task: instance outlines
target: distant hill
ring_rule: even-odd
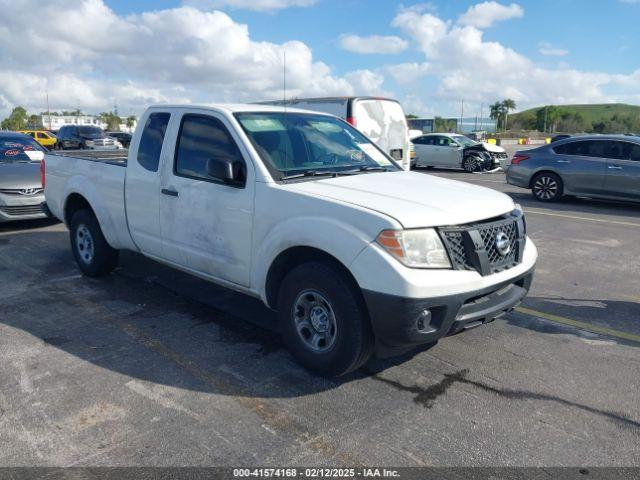
[[[549,111],[555,108],[556,113],[551,115],[547,122],[548,127],[555,122],[555,131],[566,131],[573,133],[582,131],[587,132],[614,133],[636,132],[640,131],[640,105],[616,104],[582,104],[549,106]],[[541,122],[544,118],[544,106],[509,115],[509,127],[516,129],[537,129],[542,130]]]

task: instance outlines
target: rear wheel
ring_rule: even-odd
[[[532,193],[539,201],[550,202],[557,201],[563,196],[563,182],[559,176],[551,172],[544,172],[535,176],[532,182]]]
[[[278,299],[278,315],[280,326],[284,340],[297,361],[307,368],[325,376],[336,376],[343,375],[357,369],[367,361],[373,352],[373,337],[365,307],[355,287],[337,268],[327,263],[309,262],[293,269],[285,278],[280,289]]]
[[[103,235],[99,223],[93,213],[90,210],[84,209],[77,212],[73,215],[70,227],[70,238],[72,251],[79,267],[83,274],[94,277],[102,276],[107,274],[114,270],[117,265],[118,261],[119,252],[108,244]]]

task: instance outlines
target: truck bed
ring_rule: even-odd
[[[65,217],[65,203],[71,194],[76,194],[88,200],[98,219],[104,235],[109,243],[116,248],[132,248],[125,212],[125,190],[126,168],[119,168],[127,165],[126,150],[105,151],[97,150],[64,150],[66,151],[47,152],[45,156],[46,183],[45,196],[49,209],[59,219],[68,222],[72,219]]]
[[[69,150],[48,152],[48,156],[59,156],[91,161],[111,164],[121,166],[126,166],[127,164],[128,150],[124,149],[116,150],[88,150],[85,149],[81,150]]]

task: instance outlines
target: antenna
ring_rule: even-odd
[[[288,134],[287,115],[286,85],[286,51],[287,50],[283,49],[283,97],[284,117],[285,135],[283,139],[285,143],[284,142],[285,163],[284,161],[285,170],[288,170],[288,159],[287,138]]]

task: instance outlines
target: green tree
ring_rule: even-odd
[[[132,129],[136,121],[137,120],[135,116],[131,115],[126,118],[126,124],[127,128]]]
[[[503,107],[501,103],[499,102],[495,102],[494,104],[490,105],[490,117],[491,119],[496,121],[496,130],[499,130],[503,114]]]
[[[21,106],[16,106],[12,111],[10,115],[1,122],[0,127],[4,130],[21,130],[26,128],[28,120],[28,115],[26,110]]]
[[[106,129],[110,131],[119,131],[120,123],[120,117],[116,115],[112,112],[103,112],[99,114],[99,119],[107,125]]]
[[[514,100],[510,99],[506,99],[501,102],[502,111],[504,118],[504,122],[503,126],[504,130],[507,130],[507,127],[509,112],[516,109],[516,104]]]

